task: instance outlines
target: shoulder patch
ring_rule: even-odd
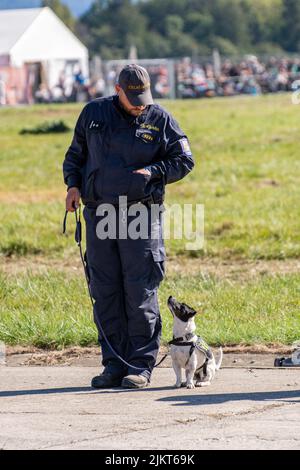
[[[192,155],[191,149],[187,138],[183,138],[179,140],[182,150],[185,155],[190,156]]]

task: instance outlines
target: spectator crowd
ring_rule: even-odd
[[[273,57],[263,60],[253,55],[249,55],[240,60],[226,59],[217,63],[212,60],[194,61],[189,57],[175,62],[175,89],[173,96],[183,99],[222,96],[233,96],[243,94],[255,96],[261,94],[292,91],[300,85],[296,81],[300,79],[300,58],[277,58]],[[118,65],[117,67],[112,67],[104,72],[102,77],[85,80],[80,73],[74,76],[71,87],[62,79],[58,85],[54,101],[83,101],[114,93],[114,85],[122,66]],[[151,78],[153,95],[156,99],[172,97],[170,76],[170,69],[167,65],[150,63],[149,66],[145,65]],[[73,91],[68,93],[68,88]]]
[[[40,83],[38,88],[34,94],[34,101],[38,103],[52,103],[79,102],[88,101],[93,98],[103,96],[105,85],[104,80],[101,78],[90,80],[82,74],[82,70],[78,67],[71,75],[70,73],[66,74],[65,71],[61,71],[57,84],[50,90],[44,83]]]
[[[280,58],[271,57],[266,60],[259,60],[255,55],[250,55],[239,61],[235,61],[227,59],[221,63],[211,61],[203,62],[193,62],[190,58],[186,58],[176,64],[177,89],[177,97],[182,98],[193,98],[223,96],[232,96],[241,94],[256,95],[268,93],[284,92],[294,90],[300,77],[300,58]]]
[[[292,58],[284,57],[280,59],[273,57],[263,60],[253,55],[249,55],[240,60],[226,59],[222,61],[218,55],[209,60],[193,60],[187,57],[181,60],[156,63],[152,59],[146,67],[151,79],[153,96],[155,99],[176,97],[185,99],[190,98],[225,96],[233,96],[243,94],[255,96],[261,94],[294,91],[300,88],[300,58]],[[96,75],[92,73],[90,78],[84,76],[80,68],[75,68],[71,74],[62,69],[57,84],[50,90],[43,80],[33,80],[34,85],[28,94],[33,98],[27,102],[46,103],[82,102],[114,93],[114,88],[119,72],[123,65],[115,64],[108,67],[104,66],[101,72]],[[6,104],[5,95],[5,81],[0,74],[0,106]]]

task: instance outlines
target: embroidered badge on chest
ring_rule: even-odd
[[[135,136],[144,142],[147,143],[152,143],[155,141],[155,137],[154,136],[151,132],[147,131],[144,130],[146,129],[137,129],[136,132]]]

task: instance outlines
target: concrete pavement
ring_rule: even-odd
[[[178,450],[201,449],[300,449],[300,369],[269,369],[229,368],[221,369],[211,387],[191,390],[173,388],[174,374],[171,368],[160,368],[155,371],[151,385],[148,389],[131,391],[119,389],[94,391],[89,386],[90,380],[99,370],[94,367],[0,367],[0,449],[160,449]]]

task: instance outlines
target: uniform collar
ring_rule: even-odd
[[[144,111],[138,116],[137,117],[133,116],[126,112],[124,108],[120,104],[118,95],[114,95],[113,98],[113,103],[114,107],[121,116],[124,119],[130,124],[136,123],[137,124],[144,122],[150,108],[150,105],[146,107]]]

